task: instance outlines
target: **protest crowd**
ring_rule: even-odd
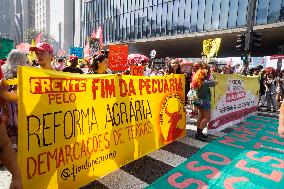
[[[122,75],[130,75],[131,71],[130,66],[142,67],[144,71],[143,75],[150,77],[161,76],[173,74],[185,74],[185,104],[188,118],[197,118],[197,133],[194,138],[201,141],[206,141],[207,136],[203,134],[203,130],[206,126],[210,119],[210,101],[211,97],[210,88],[218,86],[218,82],[212,78],[212,73],[215,72],[223,74],[240,74],[248,77],[255,76],[259,77],[260,93],[259,109],[265,108],[265,111],[277,111],[280,107],[284,97],[284,70],[277,70],[271,67],[264,68],[263,66],[258,66],[250,69],[247,65],[243,66],[237,65],[220,65],[216,62],[211,62],[206,59],[200,59],[193,62],[191,60],[180,58],[165,58],[162,66],[156,66],[151,59],[143,55],[137,55],[133,57],[129,56],[128,61],[129,68],[123,71],[116,71],[114,74]],[[36,67],[39,69],[48,69],[79,74],[113,74],[112,70],[108,66],[108,50],[102,50],[97,52],[92,56],[86,57],[79,62],[79,58],[75,55],[71,55],[67,58],[55,57],[52,46],[46,43],[40,43],[35,47],[31,47],[30,50],[36,53],[37,59],[32,61],[27,60],[25,53],[19,50],[12,50],[6,59],[1,60],[0,78],[1,76],[0,89],[1,110],[0,125],[0,160],[12,174],[12,179],[11,188],[21,188],[21,176],[16,162],[17,142],[18,111],[17,102],[17,85],[12,85],[8,86],[5,81],[17,78],[17,66],[27,66]],[[279,133],[283,138],[284,125],[279,125]]]

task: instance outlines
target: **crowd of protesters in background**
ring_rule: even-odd
[[[260,98],[259,108],[274,112],[279,109],[284,97],[284,70],[280,71],[271,67],[264,68],[260,65],[250,69],[247,65],[241,66],[239,63],[233,66],[229,65],[220,65],[216,62],[207,62],[203,59],[196,61],[191,61],[187,59],[177,58],[166,58],[162,66],[158,66],[148,60],[143,59],[133,64],[136,66],[144,66],[144,76],[152,77],[173,74],[185,74],[185,104],[187,109],[189,109],[188,114],[190,118],[197,117],[197,123],[198,131],[195,137],[196,140],[206,141],[207,136],[202,133],[204,128],[210,119],[210,102],[211,96],[209,87],[214,87],[217,83],[217,81],[212,80],[211,73],[215,72],[223,74],[238,74],[246,76],[259,76]],[[72,54],[68,59],[64,58],[54,58],[53,53],[53,48],[47,44],[41,44],[33,49],[37,55],[37,59],[29,62],[24,53],[14,49],[8,56],[8,60],[1,60],[0,79],[0,99],[1,103],[0,120],[0,130],[3,130],[0,143],[0,157],[15,177],[19,177],[18,166],[8,161],[3,155],[2,151],[7,151],[7,154],[11,154],[13,148],[17,150],[17,105],[16,86],[4,86],[2,78],[7,79],[12,79],[17,77],[17,66],[20,65],[30,66],[78,74],[107,74],[113,72],[109,69],[108,56],[108,51],[102,51],[97,53],[92,57],[85,58],[79,64],[79,58]],[[130,75],[130,69],[125,70],[117,74]],[[191,100],[190,95],[194,89],[196,92],[196,98]],[[21,181],[15,178],[14,185],[21,185]],[[9,135],[11,142],[6,142]],[[8,135],[4,135],[7,129]]]

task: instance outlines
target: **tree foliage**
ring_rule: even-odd
[[[52,45],[56,42],[54,37],[49,35],[50,34],[46,33],[47,32],[43,30],[39,31],[41,30],[36,30],[32,28],[30,28],[24,31],[24,42],[27,43],[31,44],[32,40],[36,38],[41,32],[42,34],[41,42],[46,42]]]

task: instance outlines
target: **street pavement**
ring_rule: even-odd
[[[207,142],[203,142],[193,139],[196,132],[196,119],[187,119],[186,132],[186,136],[160,149],[126,165],[102,178],[99,179],[81,188],[82,189],[137,189],[144,188],[155,181],[160,177],[183,162],[197,152],[201,148],[207,144],[215,139],[224,135],[232,131],[234,127],[238,125],[233,125],[225,129],[221,132],[218,132],[213,135],[209,135]],[[2,167],[0,167],[0,189],[8,189],[11,178],[11,174]],[[258,112],[257,115],[267,117],[278,118],[280,112],[274,113],[262,112]]]

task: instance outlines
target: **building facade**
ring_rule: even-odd
[[[30,28],[35,28],[35,1],[33,0],[23,0],[23,30],[24,32]],[[24,38],[24,42],[26,42],[25,40]]]
[[[40,31],[43,30],[47,32],[48,34],[50,31],[50,1],[48,0],[35,0],[35,29]]]
[[[7,38],[14,40],[15,44],[20,44],[18,43],[23,42],[23,38],[24,32],[27,28],[34,27],[34,1],[32,0],[0,0],[0,37]]]
[[[55,51],[59,49],[63,49],[68,52],[70,47],[82,45],[81,44],[82,39],[80,38],[81,34],[81,23],[82,23],[80,14],[82,14],[82,0],[35,0],[35,30],[44,30],[51,36],[55,38],[55,42],[54,47]]]
[[[247,9],[249,0],[84,0],[84,39],[86,40],[89,35],[100,26],[103,26],[104,41],[106,44],[119,42],[136,41],[140,39],[146,39],[167,36],[171,36],[212,31],[218,31],[245,27],[246,23]],[[258,0],[256,5],[255,24],[258,25],[282,22],[284,21],[284,0]]]

